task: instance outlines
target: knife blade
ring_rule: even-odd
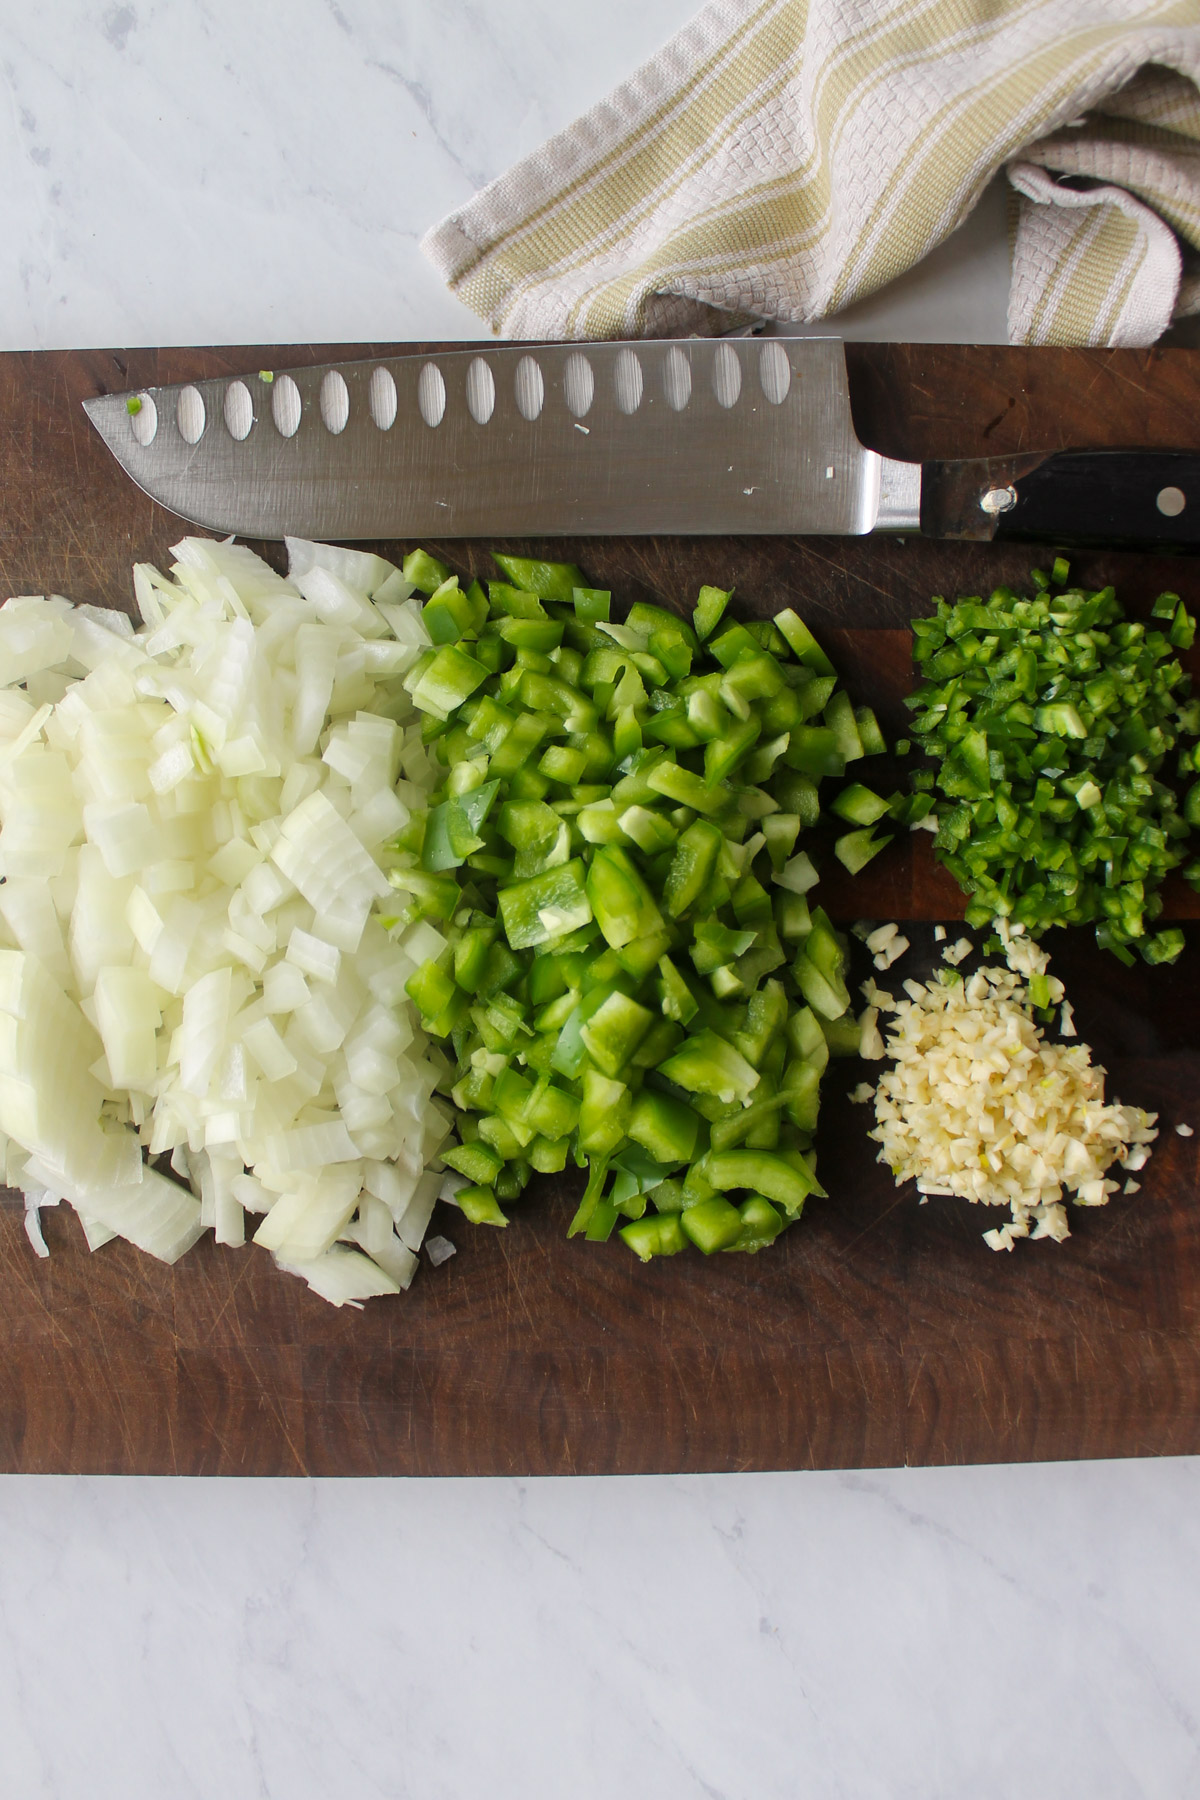
[[[853,422],[843,346],[837,338],[741,338],[472,349],[220,378],[91,398],[83,403],[95,427],[130,477],[163,506],[201,527],[257,538],[401,539],[419,537],[915,533],[980,541],[994,538],[1200,547],[1200,455],[1181,451],[1087,450],[920,464],[887,458],[860,444]]]

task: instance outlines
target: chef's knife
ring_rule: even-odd
[[[860,445],[852,420],[843,348],[839,339],[742,338],[453,351],[206,380],[87,400],[85,409],[120,463],[141,487],[171,511],[204,527],[245,536],[362,539],[680,534],[860,534],[877,531],[977,540],[1014,539],[1200,547],[1200,454],[1155,450],[1086,450],[919,464],[888,459]]]

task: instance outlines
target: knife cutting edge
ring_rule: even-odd
[[[1200,453],[1168,450],[1087,449],[916,464],[884,457],[860,444],[853,424],[843,345],[837,338],[743,338],[505,347],[404,356],[207,380],[88,399],[84,408],[122,467],[152,497],[184,519],[217,531],[259,538],[365,539],[545,536],[919,533],[936,538],[1200,547]]]

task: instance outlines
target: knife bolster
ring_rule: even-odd
[[[921,527],[922,471],[920,464],[878,457],[879,481],[878,505],[873,529],[878,532],[897,533],[918,533]]]

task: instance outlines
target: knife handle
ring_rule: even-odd
[[[933,461],[922,464],[921,534],[941,538],[1006,541],[1033,540],[1064,544],[1146,546],[1200,551],[1200,453],[1158,450],[1100,449],[957,461]]]

